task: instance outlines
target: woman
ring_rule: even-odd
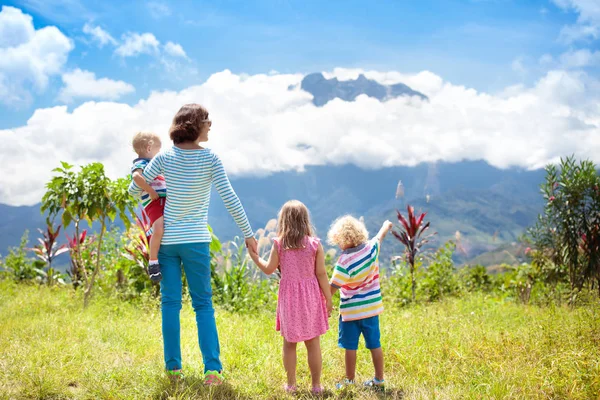
[[[158,154],[144,170],[143,177],[150,182],[159,174],[164,175],[167,188],[167,198],[164,215],[164,233],[158,257],[163,278],[161,282],[162,316],[162,326],[166,372],[176,378],[181,377],[180,323],[180,313],[182,302],[182,287],[181,264],[186,275],[198,326],[198,337],[205,368],[205,384],[218,385],[223,381],[219,342],[212,302],[209,244],[212,238],[207,226],[207,218],[211,188],[213,183],[231,215],[244,234],[247,247],[256,250],[257,242],[242,206],[229,181],[219,157],[209,149],[203,148],[200,143],[206,142],[212,124],[205,108],[197,104],[183,105],[174,118],[170,130],[170,137],[175,146]],[[133,181],[130,186],[131,194],[138,194],[141,190]]]

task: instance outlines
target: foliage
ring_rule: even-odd
[[[465,266],[458,271],[458,279],[464,290],[468,292],[485,292],[490,290],[493,285],[492,279],[484,266],[480,265],[473,266]]]
[[[531,264],[524,263],[517,266],[506,266],[513,273],[508,275],[511,277],[510,284],[511,288],[515,291],[518,300],[526,305],[530,298],[532,289],[537,279],[537,275],[535,270]]]
[[[66,245],[59,245],[57,240],[61,227],[59,224],[55,229],[53,222],[48,219],[46,221],[47,226],[45,231],[38,229],[42,237],[38,238],[39,244],[31,249],[35,254],[43,263],[42,268],[36,268],[37,275],[36,279],[41,283],[51,286],[58,284],[65,284],[64,278],[64,274],[53,267],[53,262],[57,256],[69,251]]]
[[[409,265],[399,257],[392,259],[392,263],[388,277],[381,282],[383,298],[389,299],[398,305],[403,306],[410,304],[415,304],[420,298],[419,285],[415,289],[415,296],[413,301],[412,288],[412,279]],[[422,259],[418,257],[415,262],[414,275],[415,282],[420,282],[423,274],[422,267]]]
[[[154,297],[158,297],[160,290],[160,286],[149,279],[148,271],[150,246],[148,237],[146,234],[151,228],[150,220],[146,214],[142,211],[136,215],[136,224],[131,226],[127,231],[126,236],[126,242],[123,254],[127,259],[132,261],[132,263],[123,263],[120,270],[122,275],[122,279],[138,293],[148,291],[152,293]]]
[[[20,245],[9,249],[9,253],[5,258],[3,262],[5,270],[5,274],[11,279],[17,282],[25,282],[34,280],[38,275],[38,273],[32,259],[27,256],[28,231],[25,231],[21,238]]]
[[[87,306],[91,297],[94,284],[101,270],[102,253],[101,249],[108,222],[114,222],[117,216],[125,223],[127,229],[130,225],[129,217],[133,208],[133,200],[127,192],[128,182],[124,177],[113,182],[105,175],[104,166],[100,163],[93,163],[83,166],[78,173],[72,171],[72,166],[62,161],[61,166],[54,170],[55,175],[46,186],[47,190],[42,200],[42,212],[47,211],[53,216],[61,212],[63,224],[66,228],[73,221],[75,222],[76,236],[79,237],[79,223],[85,219],[91,227],[93,222],[100,223],[100,231],[98,236],[95,263],[91,273],[87,275],[86,268],[82,269],[85,289],[84,294],[84,306]]]
[[[428,301],[435,301],[449,295],[457,294],[459,290],[459,283],[455,271],[455,267],[452,258],[456,246],[453,241],[449,241],[434,254],[433,259],[429,264],[421,279],[420,285],[422,293]]]
[[[401,224],[400,231],[392,231],[393,235],[405,246],[405,257],[410,269],[411,279],[412,302],[416,301],[416,286],[415,275],[416,257],[423,245],[429,242],[429,238],[436,233],[425,235],[430,226],[430,222],[424,223],[426,212],[417,217],[414,213],[414,208],[409,205],[407,207],[407,218],[404,217],[398,209],[397,214],[398,219]]]
[[[229,311],[238,312],[253,311],[264,308],[275,300],[274,279],[261,279],[256,269],[251,272],[243,241],[236,237],[227,247],[221,248],[220,244],[211,250],[216,257],[211,258],[216,261],[211,263],[211,276],[213,291],[213,298],[216,304]],[[213,234],[213,244],[219,242]]]
[[[48,218],[46,221],[46,231],[38,229],[43,238],[38,238],[39,245],[36,246],[31,249],[36,255],[41,260],[46,264],[48,269],[52,269],[52,263],[56,257],[68,251],[67,246],[65,245],[58,245],[57,239],[60,233],[61,225],[58,225],[55,229],[53,224]]]
[[[561,159],[560,168],[550,164],[546,169],[546,180],[541,186],[546,203],[543,215],[539,216],[536,226],[529,231],[539,256],[535,263],[539,265],[553,265],[555,270],[546,276],[559,283],[562,278],[561,274],[565,272],[574,295],[587,284],[595,284],[600,291],[600,178],[592,161],[581,161],[577,163],[574,157]]]
[[[94,240],[94,237],[87,237],[87,230],[83,230],[79,235],[75,233],[71,237],[66,233],[68,247],[70,255],[70,267],[67,273],[71,279],[71,283],[74,289],[77,289],[83,282],[86,265],[82,253],[85,253],[87,247],[91,245]]]

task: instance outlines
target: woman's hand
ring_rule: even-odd
[[[245,243],[246,247],[250,250],[250,253],[255,252],[253,253],[258,253],[258,241],[253,237],[249,238],[247,238],[245,239]]]

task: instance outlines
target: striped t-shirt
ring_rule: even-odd
[[[164,233],[161,244],[165,245],[185,243],[211,242],[211,236],[207,226],[211,186],[214,184],[227,209],[234,219],[246,238],[253,237],[253,232],[242,205],[232,187],[219,157],[209,149],[181,149],[173,147],[160,153],[149,162],[142,175],[147,181],[151,181],[161,174],[165,177],[168,189],[164,214]],[[132,181],[129,190],[132,195],[139,195],[141,189]]]
[[[379,251],[379,240],[377,237],[357,247],[345,250],[341,254],[335,266],[330,285],[340,290],[340,313],[343,321],[358,320],[378,315],[383,312],[383,306],[380,287],[378,259]]]
[[[162,175],[157,175],[149,184],[157,193],[161,197],[166,197],[167,191],[165,179]],[[132,176],[136,170],[144,170],[152,159],[144,158],[138,158],[133,161],[131,171]],[[142,190],[140,197],[141,204],[145,209],[152,201],[150,195],[146,192]]]

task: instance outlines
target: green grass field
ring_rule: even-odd
[[[217,315],[227,384],[214,390],[203,387],[201,358],[198,348],[193,312],[187,303],[182,312],[182,348],[187,376],[182,383],[172,385],[163,373],[159,309],[154,303],[141,306],[98,295],[87,310],[82,310],[82,301],[72,290],[21,285],[1,281],[0,289],[0,398],[79,399],[190,398],[245,399],[268,399],[287,398],[282,389],[284,374],[280,359],[280,337],[274,329],[274,316],[268,312],[252,315],[239,315],[218,311]],[[474,295],[463,299],[454,299],[435,304],[398,310],[388,307],[382,319],[382,336],[386,362],[387,393],[380,395],[356,388],[342,393],[329,392],[325,397],[367,399],[385,398],[422,399],[597,399],[600,392],[600,306],[545,308],[519,305]],[[330,390],[343,375],[343,352],[336,347],[337,325],[332,317],[332,330],[322,338],[324,362],[324,385]],[[359,372],[361,381],[372,375],[368,351],[359,351]],[[303,349],[299,357],[299,384],[308,390],[309,378]],[[298,397],[309,397],[307,391]]]

